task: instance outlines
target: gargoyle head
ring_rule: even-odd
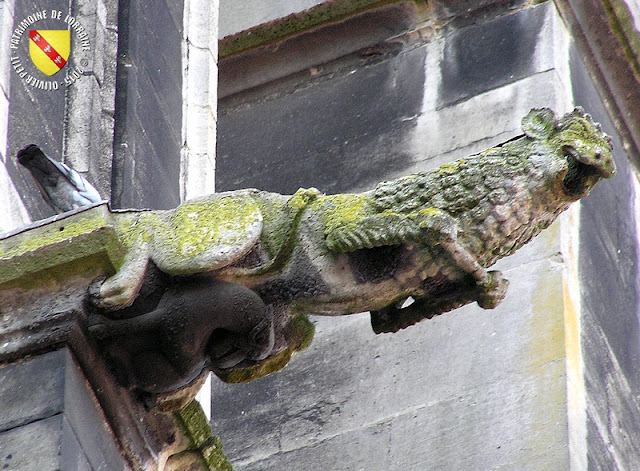
[[[612,148],[611,138],[602,131],[600,124],[594,122],[591,116],[585,112],[582,108],[578,107],[558,120],[551,109],[533,109],[523,118],[522,125],[524,131],[527,136],[533,139],[539,140],[566,159],[566,171],[559,173],[562,178],[562,190],[566,196],[576,200],[586,195],[600,178],[611,178],[617,171],[611,154]]]

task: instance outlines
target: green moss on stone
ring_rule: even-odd
[[[260,202],[260,210],[263,217],[263,228],[261,240],[263,247],[271,258],[275,257],[283,245],[286,238],[288,225],[286,216],[287,212],[284,209],[286,205],[285,201],[274,201],[268,200]]]
[[[315,331],[315,327],[304,314],[299,314],[290,320],[289,324],[286,330],[286,335],[288,346],[286,349],[251,367],[235,368],[227,372],[217,374],[224,381],[230,383],[246,383],[278,371],[285,367],[291,359],[294,353],[304,350],[311,344]]]
[[[58,280],[62,282],[66,279],[78,278],[75,271],[67,272],[67,267],[73,266],[76,271],[107,274],[112,273],[115,266],[119,264],[123,255],[123,251],[114,228],[105,221],[105,207],[96,207],[84,212],[52,221],[42,226],[31,228],[0,241],[0,284],[14,280],[11,286],[18,285],[26,289],[34,286],[32,282],[34,273],[38,273],[38,278],[42,280]],[[71,263],[81,259],[92,266],[83,267]]]
[[[264,265],[257,272],[262,273],[279,270],[288,260],[295,247],[299,225],[304,211],[311,203],[319,198],[321,194],[316,188],[309,189],[300,189],[293,195],[289,197],[283,202],[276,203],[268,214],[266,223],[263,222],[263,230],[261,236],[261,241],[272,258],[271,262]],[[263,209],[263,202],[259,208]],[[271,200],[267,196],[267,201]]]
[[[225,455],[223,451],[220,439],[214,435],[206,417],[199,403],[194,399],[184,408],[174,413],[175,421],[177,425],[191,442],[191,446],[186,451],[191,452],[195,452],[200,455],[211,471],[231,471],[232,467]]]
[[[174,239],[177,244],[170,244],[179,250],[178,257],[192,257],[204,252],[213,247],[238,244],[238,240],[244,233],[245,228],[256,222],[259,211],[257,206],[251,198],[222,198],[208,202],[200,201],[192,203],[187,202],[178,207],[172,215],[165,227],[154,227],[154,230],[161,230],[169,237]]]
[[[105,222],[103,218],[99,217],[88,217],[86,218],[80,218],[70,221],[63,221],[29,231],[29,235],[25,237],[20,234],[2,242],[7,242],[0,245],[0,258],[4,259],[22,255],[29,252],[33,252],[39,249],[63,242],[69,241],[77,236],[91,233],[105,226]]]

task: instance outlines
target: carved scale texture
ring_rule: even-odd
[[[429,207],[441,210],[457,221],[457,236],[462,245],[474,255],[482,267],[488,267],[502,257],[512,254],[553,222],[559,214],[567,208],[567,202],[559,202],[553,191],[549,191],[554,175],[544,169],[548,162],[544,157],[530,159],[530,152],[524,152],[527,138],[523,138],[515,142],[444,166],[438,169],[379,184],[373,191],[374,204],[378,212],[394,213],[412,219]]]

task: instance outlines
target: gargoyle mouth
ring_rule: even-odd
[[[568,165],[568,169],[563,180],[563,189],[565,193],[570,196],[580,196],[589,192],[596,182],[603,178],[607,178],[612,175],[605,175],[602,169],[595,166],[583,163],[570,152],[568,152],[566,157]]]

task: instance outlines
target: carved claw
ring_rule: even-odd
[[[478,299],[477,302],[480,307],[484,309],[493,309],[499,305],[505,297],[509,282],[502,275],[501,271],[489,271],[484,281],[478,283],[479,288],[482,290]]]
[[[95,281],[89,288],[89,300],[97,307],[109,310],[119,309],[131,305],[134,301],[140,289],[144,279],[148,263],[147,253],[143,249],[127,254],[127,255],[124,263],[114,275],[106,279],[101,278]]]
[[[120,279],[114,277],[106,279],[104,277],[100,277],[93,282],[89,287],[88,292],[88,298],[90,303],[98,308],[110,310],[121,308],[130,305],[134,300],[138,290],[138,286],[130,287],[122,284]]]
[[[124,307],[132,304],[139,289],[138,285],[123,284],[122,280],[110,278],[103,282],[99,290],[98,303],[98,307],[109,309]]]

